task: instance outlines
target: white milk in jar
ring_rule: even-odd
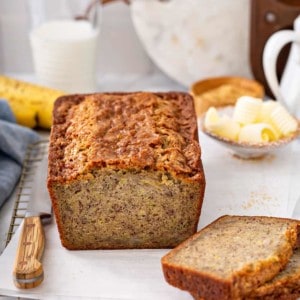
[[[87,21],[82,20],[78,21],[74,20],[58,20],[46,22],[32,31],[30,35],[30,39],[33,55],[34,64],[37,77],[40,83],[46,86],[62,90],[71,93],[87,93],[96,91],[96,57],[97,41],[99,30],[93,28],[91,24]]]

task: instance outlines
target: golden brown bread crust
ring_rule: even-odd
[[[247,267],[238,271],[234,270],[232,278],[222,278],[208,273],[202,272],[193,268],[182,265],[172,263],[170,259],[187,246],[197,239],[204,229],[205,231],[224,218],[231,217],[240,217],[238,216],[222,216],[204,228],[171,251],[161,259],[164,276],[167,282],[178,288],[189,291],[195,299],[210,299],[227,300],[232,299],[236,300],[241,299],[242,294],[238,295],[235,290],[240,288],[244,289],[246,285],[248,285],[247,279],[250,278],[250,280],[255,279],[251,284],[256,283],[248,292],[262,283],[276,275],[287,263],[292,254],[292,248],[297,246],[300,227],[300,222],[293,220],[280,218],[264,217],[274,221],[279,220],[290,222],[289,228],[286,233],[286,245],[280,250],[283,250],[276,259],[276,263],[271,260],[267,260],[261,263],[252,270],[253,266]],[[292,297],[286,299],[294,299],[292,295],[289,296]],[[247,217],[251,219],[253,217]]]
[[[158,170],[166,170],[175,175],[190,181],[204,181],[200,157],[201,153],[197,138],[197,125],[191,96],[185,93],[142,93],[112,93],[88,95],[66,96],[60,97],[55,103],[51,138],[52,142],[49,151],[49,166],[50,170],[49,177],[51,181],[67,182],[85,174],[91,169],[98,166],[109,166],[128,169],[143,168]],[[172,101],[172,106],[167,104]]]
[[[72,242],[68,242],[64,237],[65,226],[61,217],[60,200],[56,191],[63,186],[69,187],[73,184],[83,182],[94,182],[93,176],[96,170],[124,170],[130,172],[141,171],[157,172],[165,176],[172,175],[173,180],[178,180],[191,185],[191,189],[197,190],[196,195],[188,201],[194,203],[192,223],[189,219],[188,237],[196,231],[204,194],[205,181],[198,138],[197,123],[191,96],[185,93],[170,92],[166,93],[152,93],[139,92],[135,93],[112,93],[64,96],[58,99],[55,104],[53,118],[53,125],[50,138],[48,188],[52,201],[62,242],[69,249],[79,249]],[[118,245],[119,248],[135,247],[139,248],[156,248],[160,245],[154,241],[136,246]],[[80,249],[116,248],[112,245],[96,243],[92,245],[81,245]],[[169,244],[169,247],[174,246],[174,242]],[[169,209],[165,205],[164,210]]]

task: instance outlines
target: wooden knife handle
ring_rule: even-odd
[[[31,217],[27,217],[24,219],[23,226],[19,241],[13,272],[14,281],[15,285],[19,288],[26,289],[35,287],[39,285],[43,280],[44,275],[43,268],[41,263],[41,259],[44,249],[45,239],[44,232],[40,217],[36,216]]]

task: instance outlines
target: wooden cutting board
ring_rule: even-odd
[[[300,13],[300,0],[251,0],[251,12],[250,47],[250,61],[252,70],[254,77],[264,85],[268,95],[272,96],[264,75],[262,64],[262,57],[264,46],[268,38],[276,31],[284,29],[292,29],[294,20]],[[289,51],[290,47],[289,45],[284,48],[279,57],[277,67],[278,76],[281,77]]]

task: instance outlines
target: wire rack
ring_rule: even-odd
[[[48,140],[42,140],[38,142],[30,145],[27,150],[20,179],[17,188],[16,197],[10,223],[9,229],[7,234],[6,245],[9,243],[13,235],[22,221],[25,216],[28,204],[30,200],[33,187],[33,180],[36,172],[35,172],[38,165],[41,161],[44,156],[48,153]]]

